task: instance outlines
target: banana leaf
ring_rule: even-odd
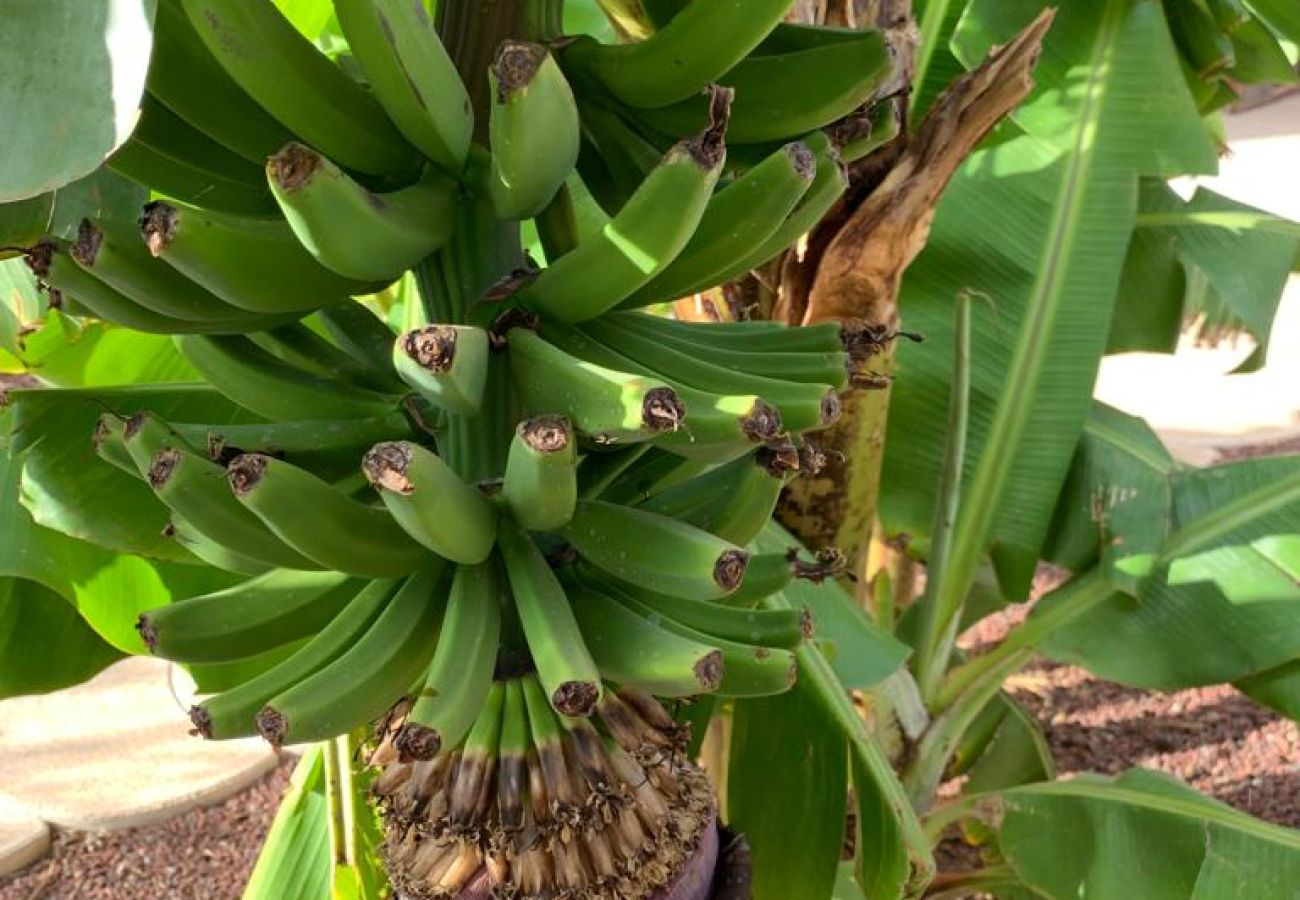
[[[0,20],[0,45],[8,49],[0,58],[0,119],[8,124],[0,141],[0,202],[9,202],[45,193],[91,173],[128,138],[135,123],[149,62],[156,0],[18,0],[7,4]]]
[[[326,771],[324,753],[318,744],[307,749],[298,763],[241,900],[331,900],[330,877],[331,869],[329,823],[329,806],[326,799]]]
[[[55,592],[35,581],[0,576],[0,698],[54,691],[86,681],[123,655],[87,625],[76,609]]]
[[[1300,45],[1300,7],[1291,0],[1247,0],[1248,7],[1277,32],[1290,42]]]
[[[1082,897],[1115,898],[1128,897],[1158,900],[1292,900],[1300,880],[1300,832],[1270,825],[1206,797],[1170,777],[1150,771],[1133,770],[1113,779],[1086,775],[1067,781],[1022,787],[983,798],[983,819],[997,830],[997,844],[1008,865],[1023,886],[1045,900],[1075,900]]]

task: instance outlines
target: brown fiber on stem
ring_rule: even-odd
[[[700,134],[683,142],[679,145],[702,169],[711,170],[721,163],[726,154],[725,136],[731,113],[731,107],[735,93],[733,88],[710,84],[707,89],[709,97],[709,126]]]
[[[458,335],[454,328],[438,325],[433,325],[407,332],[401,339],[402,350],[407,356],[423,368],[435,374],[447,372],[453,368],[456,356]]]
[[[393,743],[403,760],[426,762],[435,758],[442,746],[442,739],[435,730],[416,723],[408,722],[402,726]]]
[[[568,449],[572,441],[572,427],[568,418],[563,416],[545,415],[526,420],[518,426],[518,434],[525,443],[536,452],[546,454],[563,452]]]
[[[364,455],[362,469],[370,484],[376,488],[407,496],[415,492],[415,487],[406,474],[412,460],[412,454],[409,447],[399,442],[386,442],[375,446]]]
[[[714,566],[713,579],[723,589],[729,591],[737,589],[743,581],[748,566],[749,554],[742,550],[729,550],[723,552],[718,558]]]
[[[642,422],[644,427],[653,432],[676,431],[684,424],[687,414],[685,405],[673,389],[665,387],[649,390],[645,396],[642,406]]]
[[[317,152],[297,142],[290,142],[275,155],[269,158],[267,165],[268,174],[275,179],[277,184],[286,191],[292,191],[300,189],[308,184],[321,163],[321,157]]]
[[[281,747],[288,734],[289,724],[285,716],[270,706],[261,709],[256,716],[255,723],[259,732],[265,740],[277,749]]]
[[[840,396],[835,391],[828,391],[821,402],[821,427],[827,427],[835,423],[843,413],[843,405]]]
[[[154,489],[159,489],[167,483],[174,471],[180,459],[180,455],[178,451],[171,447],[161,449],[154,456],[147,477],[150,484]]]
[[[104,238],[102,231],[88,219],[82,219],[79,225],[76,241],[71,245],[70,253],[77,262],[86,267],[93,267]]]
[[[550,699],[553,707],[559,712],[567,716],[582,717],[590,716],[594,710],[600,696],[599,686],[590,682],[565,682],[554,691]]]
[[[237,496],[243,496],[255,489],[264,476],[268,462],[268,458],[259,454],[245,454],[235,458],[227,467],[227,477],[232,489]]]
[[[510,40],[501,43],[491,69],[497,81],[497,102],[506,103],[513,94],[525,88],[531,84],[549,54],[547,48],[539,44]]]
[[[178,213],[175,208],[161,201],[154,201],[145,206],[139,222],[141,232],[151,253],[156,257],[162,255],[175,237]]]

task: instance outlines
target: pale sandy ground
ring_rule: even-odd
[[[1175,355],[1127,354],[1104,361],[1096,389],[1098,399],[1151,422],[1177,456],[1189,463],[1204,464],[1218,456],[1214,448],[1241,442],[1258,442],[1300,434],[1300,275],[1294,275],[1276,320],[1269,351],[1269,362],[1261,371],[1242,375],[1227,374],[1252,351],[1250,343],[1207,350],[1186,345]],[[1300,222],[1300,94],[1228,120],[1233,155],[1223,161],[1219,177],[1200,181],[1206,187],[1237,200]]]

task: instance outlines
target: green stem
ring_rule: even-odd
[[[990,671],[1012,656],[1032,647],[1053,631],[1084,614],[1111,596],[1115,590],[1098,567],[1043,597],[1025,622],[1011,631],[1007,638],[993,650],[964,664],[950,672],[933,703],[935,711],[943,711],[953,704]]]
[[[563,0],[525,0],[524,29],[521,36],[533,41],[545,42],[553,40],[563,35]]]
[[[949,562],[960,505],[961,484],[965,461],[969,418],[971,375],[971,337],[972,331],[971,298],[963,293],[957,299],[953,378],[950,387],[949,409],[945,452],[933,523],[926,586],[919,603],[919,625],[915,649],[914,669],[922,696],[927,702],[932,700],[947,665],[959,620],[958,615],[945,622],[938,603],[950,574]]]

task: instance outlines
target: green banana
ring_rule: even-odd
[[[193,28],[222,67],[260,106],[305,141],[347,167],[377,175],[410,173],[415,167],[415,153],[371,95],[297,31],[273,3],[238,0],[180,0]]]
[[[400,583],[396,580],[375,580],[366,585],[322,630],[288,658],[264,672],[191,708],[190,717],[196,731],[206,739],[223,740],[257,735],[256,715],[267,702],[325,667],[348,651],[369,629],[391,600]]]
[[[482,329],[471,326],[431,325],[405,332],[392,345],[391,357],[398,376],[407,384],[434,405],[449,412],[464,415],[476,415],[482,402],[489,366],[490,344],[488,334]]]
[[[648,140],[614,110],[600,103],[587,100],[579,102],[582,143],[579,151],[578,172],[589,183],[594,182],[592,189],[597,196],[598,204],[607,214],[616,215],[663,158],[664,150]]]
[[[495,214],[502,219],[525,219],[538,215],[552,201],[577,163],[580,137],[578,111],[571,88],[546,46],[508,40],[502,44],[489,71],[492,100],[489,127],[492,166],[489,187]]]
[[[645,41],[633,44],[607,45],[581,38],[565,50],[565,63],[593,72],[614,95],[629,105],[649,110],[689,98],[717,80],[742,60],[781,22],[794,0],[714,0],[691,3]]]
[[[676,144],[646,178],[616,216],[599,233],[555,261],[511,299],[518,305],[568,323],[591,319],[615,307],[666,268],[685,247],[703,215],[725,160],[725,146],[722,139],[730,96],[725,91],[712,94],[712,122],[701,136]]]
[[[687,459],[657,447],[650,447],[642,455],[608,477],[599,476],[588,481],[584,470],[589,462],[585,460],[579,474],[582,479],[582,499],[596,499],[624,505],[634,505],[667,488],[686,481],[709,469],[709,464]]]
[[[288,144],[266,162],[266,178],[277,203],[300,242],[320,264],[339,275],[358,280],[391,281],[446,243],[453,228],[457,184],[446,176],[431,171],[413,185],[385,193],[375,193],[360,184],[319,153],[297,142]]]
[[[602,319],[584,323],[583,331],[594,339],[652,369],[666,379],[679,381],[700,390],[721,393],[749,394],[761,397],[780,411],[781,421],[793,432],[824,428],[834,423],[842,412],[838,393],[831,385],[794,383],[728,369],[707,360],[688,354]]]
[[[114,152],[105,162],[107,168],[118,175],[147,186],[158,193],[182,202],[228,213],[252,216],[269,216],[275,213],[274,201],[263,186],[254,186],[198,166],[186,157],[169,155],[133,136]],[[197,138],[204,138],[199,132],[193,132]]]
[[[230,485],[237,499],[260,518],[277,537],[304,556],[329,569],[365,577],[390,577],[411,573],[429,557],[427,551],[410,539],[389,513],[360,503],[305,470],[260,454],[245,454],[233,460],[227,468]]]
[[[805,144],[793,143],[785,146],[714,195],[710,201],[695,233],[679,256],[662,272],[624,302],[628,306],[640,301],[655,302],[678,298],[724,283],[742,274],[734,269],[734,261],[770,237],[794,209],[811,185],[816,171],[816,159]]]
[[[240,556],[272,566],[290,569],[318,569],[318,565],[284,544],[254,515],[233,497],[226,479],[226,468],[187,448],[170,429],[150,416],[137,415],[128,422],[125,432],[125,444],[139,472],[162,502],[192,531]]]
[[[464,565],[480,564],[490,555],[497,533],[497,514],[491,503],[475,488],[467,484],[436,454],[411,442],[379,443],[367,453],[362,463],[363,470],[370,483],[379,493],[393,520],[414,540],[443,557]]]
[[[502,497],[513,518],[526,529],[533,531],[552,531],[565,525],[572,517],[577,502],[577,467],[576,436],[569,420],[562,416],[541,416],[520,423],[511,442],[502,489]]]
[[[361,588],[359,583],[338,572],[293,572],[276,570],[223,590],[182,600],[141,614],[135,627],[154,655],[187,663],[222,662],[250,657],[312,634],[327,624]]]
[[[639,616],[600,591],[586,586],[569,586],[568,595],[586,644],[590,650],[602,676],[621,684],[631,685],[660,697],[687,697],[711,692],[717,689],[723,677],[724,668],[721,652],[715,647],[683,637]]]
[[[244,92],[212,55],[190,22],[179,0],[162,0],[158,3],[154,27],[154,43],[147,84],[148,90],[173,112],[215,141],[258,166],[293,135]]]
[[[427,667],[438,642],[440,621],[446,604],[445,562],[427,557],[424,566],[407,579],[362,636],[338,657],[270,699],[256,716],[258,731],[274,746],[327,739],[351,731],[376,720],[408,691]]]
[[[163,531],[163,535],[174,540],[198,559],[218,569],[252,577],[265,574],[275,567],[233,551],[228,547],[208,538],[181,517],[174,515]]]
[[[601,683],[598,669],[585,644],[564,589],[547,561],[528,534],[515,522],[507,520],[502,523],[499,539],[501,551],[516,609],[530,652],[551,705],[558,713],[570,716],[590,716],[601,697]]]
[[[320,325],[337,346],[371,370],[373,376],[387,382],[396,383],[397,378],[391,357],[392,344],[394,337],[392,329],[374,312],[360,302],[351,302],[325,307],[316,314]]]
[[[131,137],[158,154],[182,162],[258,193],[264,211],[274,212],[273,206],[268,205],[269,197],[260,167],[215,141],[191,125],[148,92],[141,100],[140,116]]]
[[[169,422],[171,429],[190,447],[203,449],[209,459],[223,463],[243,452],[258,452],[292,461],[300,457],[323,453],[353,453],[354,461],[360,458],[366,449],[385,439],[409,430],[410,426],[403,415],[395,412],[387,416],[362,419],[221,425]]]
[[[450,792],[450,810],[447,819],[453,829],[470,828],[481,816],[493,789],[503,725],[503,710],[506,691],[504,682],[494,682],[489,672],[485,697],[479,699],[471,708],[473,723],[461,749],[454,787]],[[450,870],[439,879],[439,888],[448,896],[466,884],[477,870],[479,856],[471,851],[464,865],[454,875]]]
[[[790,650],[746,643],[707,635],[661,613],[626,593],[610,591],[614,597],[627,608],[644,619],[684,638],[717,647],[722,655],[723,673],[716,692],[719,697],[741,698],[766,696],[782,693],[793,686],[797,677],[797,657]]]
[[[726,452],[775,437],[782,429],[781,413],[763,398],[753,394],[727,395],[702,391],[674,380],[592,338],[582,331],[559,323],[549,323],[543,326],[546,340],[574,357],[603,368],[649,378],[665,377],[684,406],[685,418],[682,427],[659,439],[659,445],[676,449],[720,445],[728,448]]]
[[[377,100],[408,141],[448,173],[458,174],[466,162],[473,130],[473,116],[468,93],[423,4],[404,0],[335,0],[334,8],[342,31]]]
[[[813,636],[812,612],[806,608],[750,609],[670,596],[646,590],[631,584],[615,581],[583,564],[578,577],[598,591],[607,589],[614,598],[626,595],[656,613],[713,638],[769,647],[793,648]]]
[[[760,554],[752,556],[745,577],[740,586],[726,601],[727,605],[740,607],[751,606],[770,596],[779,593],[797,579],[806,580],[819,584],[827,578],[835,576],[844,569],[845,561],[842,555],[833,550],[820,551],[812,563],[800,559],[797,550],[792,548],[788,553]]]
[[[599,444],[609,445],[644,441],[679,429],[685,418],[684,406],[672,388],[665,381],[628,374],[586,363],[549,344],[534,332],[525,328],[514,328],[505,336],[510,350],[511,373],[525,411],[534,414],[563,413],[571,419],[579,432]]]
[[[804,139],[817,160],[817,169],[813,182],[797,207],[773,235],[747,255],[735,261],[732,271],[743,272],[760,267],[782,253],[815,227],[841,198],[848,186],[847,172],[829,136],[818,130]]]
[[[303,370],[366,388],[393,393],[402,393],[406,390],[402,382],[391,374],[376,370],[375,366],[358,360],[301,320],[248,335],[252,341],[281,360]]]
[[[235,403],[270,420],[341,420],[387,416],[396,410],[396,397],[303,371],[280,360],[242,336],[182,336],[175,339],[180,352],[210,384]]]
[[[820,47],[770,55],[750,55],[717,81],[737,92],[728,133],[729,140],[736,144],[786,140],[836,122],[869,101],[891,71],[889,51],[881,32],[859,32],[856,41],[841,41]],[[693,97],[670,106],[639,111],[639,118],[648,126],[670,136],[685,136],[698,129],[708,115],[707,98]]]
[[[502,728],[499,747],[500,757],[497,776],[497,802],[502,830],[515,835],[524,828],[523,798],[527,779],[526,755],[532,745],[522,680],[516,678],[506,682],[502,716]]]
[[[146,205],[140,227],[150,252],[234,307],[258,313],[300,313],[377,291],[384,283],[348,279],[320,265],[299,242],[285,222],[236,217],[192,208],[183,208],[156,201]]]
[[[677,519],[739,546],[749,545],[772,517],[790,471],[786,456],[759,451],[738,458],[688,481],[661,491],[637,506],[643,510]]]
[[[655,316],[610,317],[610,326],[630,330],[688,355],[696,355],[724,368],[739,372],[780,380],[829,385],[839,391],[849,387],[852,361],[849,354],[842,349],[829,352],[747,351],[741,346],[720,346],[703,335],[697,336],[687,329],[667,331],[650,322]]]
[[[214,332],[225,326],[237,330],[258,320],[266,322],[267,318],[227,304],[170,266],[152,257],[135,229],[116,222],[86,219],[79,226],[77,241],[72,245],[70,252],[75,261],[97,278],[135,303],[161,316],[213,326]]]
[[[560,532],[585,560],[619,578],[659,592],[690,598],[721,599],[734,592],[743,582],[750,555],[739,547],[682,522],[640,510],[598,501],[579,501],[573,521]]]
[[[28,255],[26,262],[38,279],[49,288],[74,300],[97,318],[138,331],[155,334],[185,335],[207,333],[215,327],[209,323],[181,320],[155,312],[140,305],[111,287],[73,259],[68,242],[45,239]],[[239,331],[252,330],[280,322],[274,317],[249,314],[246,320],[223,324],[215,329],[221,331]]]
[[[1181,55],[1199,79],[1208,80],[1217,74],[1231,68],[1235,62],[1235,50],[1230,36],[1220,30],[1213,16],[1203,3],[1194,0],[1180,5],[1178,14],[1170,17],[1169,23],[1173,38]]]
[[[501,628],[501,594],[493,563],[485,563],[475,566],[459,566],[454,576],[435,652],[414,705],[394,742],[396,748],[405,756],[418,760],[430,760],[444,748],[449,750],[459,745],[469,731],[492,686]]]
[[[732,322],[684,322],[662,316],[636,312],[616,312],[609,315],[607,320],[622,327],[636,327],[663,341],[690,342],[706,345],[720,352],[747,352],[833,353],[844,350],[842,325],[836,322],[824,322],[802,327],[788,327],[779,323],[763,320]]]

